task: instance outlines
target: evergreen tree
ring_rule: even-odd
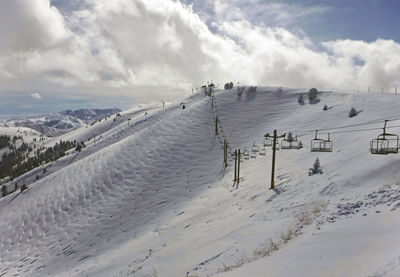
[[[5,135],[1,135],[0,138],[0,149],[9,145],[11,140],[11,138],[9,136]]]
[[[2,188],[2,196],[4,197],[8,195],[8,189],[7,185],[3,185]]]
[[[233,86],[233,82],[228,82],[230,83],[226,83],[224,86],[224,89],[227,90],[228,89],[232,89],[234,85]]]
[[[75,149],[77,152],[80,152],[82,148],[81,144],[78,144]]]
[[[304,104],[304,99],[303,94],[300,94],[298,98],[298,102],[300,105],[304,105],[305,103]]]
[[[319,102],[319,99],[317,98],[318,90],[315,88],[311,88],[308,93],[308,95],[309,103],[314,104]]]
[[[287,136],[287,141],[292,142],[294,140],[293,137],[292,132],[289,132]]]
[[[353,117],[357,115],[357,112],[355,108],[353,107],[352,107],[349,113],[349,117]]]
[[[317,158],[314,163],[313,168],[310,168],[309,171],[309,176],[313,175],[314,174],[319,174],[317,173],[321,174],[323,173],[320,163],[319,159]]]

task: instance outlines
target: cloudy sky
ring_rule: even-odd
[[[210,80],[221,85],[229,81],[252,85],[285,85],[294,87],[341,88],[372,87],[379,91],[383,88],[388,91],[400,85],[400,2],[396,0],[344,0],[326,1],[304,0],[115,0],[0,0],[0,113],[14,113],[54,111],[66,108],[101,107],[115,106],[124,108],[135,103],[170,99],[191,93],[192,88],[198,87]]]

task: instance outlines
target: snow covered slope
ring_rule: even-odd
[[[55,137],[85,125],[91,124],[106,117],[121,111],[115,107],[111,109],[81,109],[73,111],[69,110],[41,115],[32,115],[21,118],[9,119],[2,122],[0,120],[0,133],[8,129],[4,127],[21,127],[17,129],[27,128],[33,130],[46,136]]]
[[[164,111],[160,105],[154,105],[121,113],[121,123],[109,120],[63,135],[62,139],[91,140],[83,152],[64,157],[50,174],[31,184],[29,190],[0,198],[0,276],[267,276],[397,276],[400,271],[398,234],[400,223],[397,219],[400,213],[399,159],[397,155],[374,156],[369,153],[369,141],[379,134],[385,118],[400,118],[397,108],[400,101],[397,95],[327,92],[320,94],[320,103],[299,105],[296,97],[305,90],[279,91],[275,88],[259,88],[256,93],[238,93],[235,89],[215,92],[215,100],[198,93],[185,101],[186,110],[177,103],[170,103]],[[271,133],[275,128],[279,134],[291,131],[298,133],[305,147],[299,150],[279,150],[277,154],[276,190],[269,190],[271,161],[271,149],[267,148],[267,155],[245,160],[241,165],[241,182],[234,186],[232,160],[225,171],[221,141],[226,139],[232,149],[250,149],[253,143],[262,145],[264,133]],[[331,138],[334,144],[333,153],[310,153],[310,142],[314,130],[352,125],[332,131]],[[324,174],[308,176],[307,172],[318,156],[321,162]],[[351,106],[363,112],[352,118],[347,117]],[[215,135],[215,116],[219,118],[219,136]],[[322,111],[325,104],[332,108]]]
[[[7,126],[9,127],[0,127],[0,135],[5,135],[13,137],[14,136],[23,136],[25,141],[30,142],[32,142],[34,138],[39,138],[42,134],[30,128],[24,127],[11,127]]]

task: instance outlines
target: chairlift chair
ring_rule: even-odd
[[[311,142],[311,152],[332,152],[333,146],[332,140],[331,142],[330,140],[330,135],[328,132],[328,139],[326,139],[318,138],[318,130],[316,130],[315,137]]]
[[[264,137],[264,147],[272,147],[273,145],[273,143],[274,139],[270,137],[269,138],[269,134],[266,134]],[[279,139],[276,139],[275,150],[279,150],[280,148],[280,144],[278,140]]]
[[[388,120],[385,120],[383,131],[383,133],[379,135],[376,139],[373,139],[370,143],[370,148],[371,154],[379,154],[383,155],[392,154],[397,154],[399,151],[399,136],[394,134],[386,133],[386,124]]]
[[[244,159],[249,160],[250,157],[249,152],[245,146],[245,148],[243,154]]]
[[[296,134],[295,138],[289,139],[289,137],[286,137],[288,138],[282,140],[281,145],[281,149],[296,149],[296,150],[301,148],[301,141],[297,140],[297,136]]]
[[[228,150],[228,156],[230,160],[234,161],[235,159],[236,152],[235,154],[236,151],[234,151],[232,152],[229,147]]]
[[[264,138],[264,146],[268,147],[272,147],[273,143],[273,139],[271,138]]]
[[[280,144],[278,140],[278,138],[276,141],[275,150],[280,150],[281,149]]]
[[[259,147],[260,146],[256,145],[255,140],[252,147],[252,152],[258,152],[259,151]]]
[[[267,156],[266,155],[266,151],[265,146],[259,150],[259,155]]]

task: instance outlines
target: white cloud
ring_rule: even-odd
[[[252,24],[267,27],[289,27],[297,31],[302,31],[297,28],[298,23],[304,24],[312,22],[317,18],[323,16],[329,12],[334,11],[330,7],[323,5],[316,5],[304,6],[297,4],[292,4],[281,2],[272,2],[261,0],[203,0],[201,1],[191,0],[196,2],[196,6],[200,6],[199,11],[202,18],[209,23],[213,21],[215,25],[223,21],[236,21],[244,20],[248,21]]]
[[[38,100],[42,99],[41,95],[38,93],[32,93],[31,96],[33,99],[37,99]]]
[[[276,4],[263,4],[258,0],[247,0],[246,3],[260,4],[260,9],[255,11],[244,10],[242,1],[215,0],[216,17],[214,24],[217,32],[213,33],[192,9],[178,1],[166,0],[84,0],[83,8],[62,13],[50,4],[49,0],[0,1],[0,81],[4,90],[17,90],[24,87],[42,91],[81,91],[114,95],[133,95],[141,100],[151,100],[172,97],[184,91],[190,92],[191,88],[212,79],[216,82],[237,81],[249,84],[271,84],[295,86],[339,87],[360,85],[382,87],[399,86],[400,66],[400,45],[394,41],[382,40],[368,43],[360,41],[344,40],[325,42],[319,52],[307,36],[298,36],[284,28],[274,28],[254,25],[249,16],[259,16],[256,12],[270,12],[270,17],[286,25],[309,16],[324,13],[324,7],[302,9],[297,6],[284,6]]]

